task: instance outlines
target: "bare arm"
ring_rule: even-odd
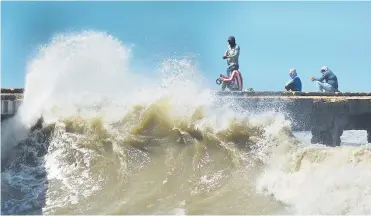
[[[294,79],[291,79],[290,82],[289,80],[285,86],[288,86],[294,82]]]
[[[228,77],[224,75],[221,74],[221,78],[226,79],[228,79]]]
[[[232,76],[228,78],[224,78],[223,81],[230,82],[231,81],[236,77],[237,73],[236,71],[233,71],[232,75],[230,75]]]

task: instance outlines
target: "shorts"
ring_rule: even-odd
[[[234,70],[238,70],[239,69],[239,65],[237,64],[232,64],[228,66],[227,69],[227,76],[230,77],[230,76]]]

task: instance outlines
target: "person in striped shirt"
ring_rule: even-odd
[[[222,91],[225,91],[226,87],[227,88],[231,91],[242,91],[243,87],[243,79],[241,74],[239,70],[234,70],[231,75],[230,77],[225,76],[221,74],[220,73],[220,78],[222,82]]]

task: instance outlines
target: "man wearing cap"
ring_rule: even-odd
[[[289,75],[291,78],[291,80],[285,85],[285,89],[288,91],[302,91],[302,83],[299,77],[297,76],[296,69],[292,68],[289,71]]]
[[[228,37],[228,41],[229,45],[223,57],[223,59],[227,59],[227,64],[228,66],[227,71],[227,75],[229,78],[231,74],[234,70],[238,70],[239,69],[239,65],[238,60],[240,52],[240,47],[236,44],[235,39],[233,36],[229,36],[231,37]]]
[[[321,69],[321,73],[323,74],[321,78],[317,78],[313,77],[311,79],[312,81],[316,81],[316,83],[318,87],[320,92],[338,92],[338,81],[336,76],[327,66],[323,66]],[[322,82],[325,81],[327,82]]]

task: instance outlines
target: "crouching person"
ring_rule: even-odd
[[[316,81],[316,83],[320,92],[338,92],[338,81],[336,76],[327,66],[323,66],[321,69],[322,77],[318,79],[314,77],[311,78],[312,81]],[[324,81],[326,82],[323,82]]]
[[[232,74],[228,77],[221,74],[220,73],[220,78],[222,82],[222,91],[225,91],[226,87],[227,88],[231,91],[242,91],[243,87],[243,79],[241,73],[240,74],[239,70],[233,70]]]

